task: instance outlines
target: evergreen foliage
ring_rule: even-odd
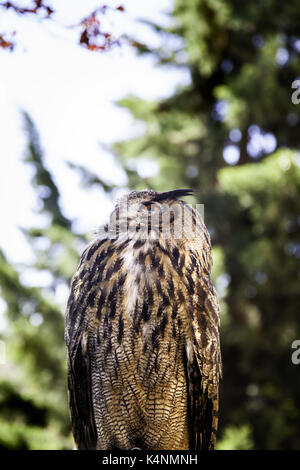
[[[299,128],[300,106],[292,103],[292,83],[300,74],[300,10],[296,1],[239,2],[235,0],[176,0],[173,15],[173,27],[166,29],[150,24],[163,38],[163,45],[154,52],[145,47],[138,52],[155,54],[159,67],[186,67],[190,72],[191,84],[178,90],[169,98],[154,102],[146,102],[134,96],[126,97],[118,104],[129,109],[134,117],[145,124],[145,131],[136,137],[113,145],[113,151],[127,173],[129,189],[153,188],[160,191],[189,186],[197,195],[190,203],[200,202],[205,205],[205,221],[212,236],[214,265],[213,276],[221,304],[221,339],[224,367],[221,401],[221,413],[218,449],[300,449],[300,367],[292,363],[292,342],[300,337],[299,307],[300,303],[300,137]],[[67,403],[63,305],[57,305],[54,294],[57,288],[67,288],[86,241],[85,236],[72,233],[72,222],[63,214],[54,175],[47,169],[35,127],[29,116],[25,115],[26,128],[29,142],[26,163],[34,169],[33,181],[41,211],[48,223],[24,232],[34,251],[32,266],[13,266],[0,251],[0,274],[1,296],[5,302],[8,325],[1,338],[6,344],[6,364],[0,366],[0,447],[12,449],[40,449],[73,448]],[[27,287],[20,274],[27,269],[52,273],[52,281],[49,289]],[[113,188],[88,169],[72,165],[88,185],[99,185],[110,193]],[[151,160],[159,167],[159,173],[144,179],[139,173],[139,164]]]

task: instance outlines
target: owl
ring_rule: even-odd
[[[150,190],[134,191],[119,199],[107,223],[99,230],[95,239],[83,252],[78,268],[73,278],[67,306],[65,336],[67,352],[69,403],[73,435],[78,449],[121,450],[139,449],[146,450],[183,450],[214,449],[218,422],[219,384],[221,373],[221,359],[219,335],[219,304],[210,276],[212,262],[210,237],[200,213],[180,198],[191,195],[191,190],[178,189],[166,192],[158,192]]]

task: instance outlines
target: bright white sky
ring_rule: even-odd
[[[33,212],[36,208],[36,197],[30,182],[31,168],[22,162],[26,145],[26,137],[23,130],[20,109],[24,109],[31,115],[39,130],[48,168],[53,174],[62,196],[61,204],[66,215],[77,220],[77,229],[90,232],[108,216],[113,204],[99,189],[88,191],[80,190],[78,174],[66,166],[66,161],[84,165],[107,181],[126,186],[126,177],[111,155],[100,146],[134,135],[141,128],[133,120],[130,114],[114,105],[115,101],[129,94],[134,94],[147,99],[153,99],[171,94],[175,87],[189,82],[188,71],[157,67],[153,58],[143,58],[136,56],[134,50],[128,47],[117,48],[107,53],[95,53],[87,51],[77,45],[78,31],[59,26],[75,24],[100,4],[95,0],[66,0],[62,3],[57,0],[50,3],[59,11],[58,23],[42,22],[33,19],[16,17],[13,13],[0,14],[0,32],[16,30],[17,49],[12,53],[0,49],[0,245],[10,260],[17,263],[29,261],[31,257],[30,249],[18,228],[40,224],[40,218]],[[163,13],[172,10],[172,0],[152,0],[146,3],[139,0],[126,0],[118,2],[107,1],[102,3],[126,6],[126,13],[111,15],[107,20],[107,30],[111,32],[127,32],[149,45],[157,45],[160,39],[147,27],[137,23],[134,19],[143,18],[165,25],[169,24],[170,18]],[[140,171],[148,173],[147,165]]]

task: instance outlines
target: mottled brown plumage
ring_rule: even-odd
[[[66,316],[66,338],[68,362],[68,382],[72,427],[76,444],[79,449],[214,449],[218,417],[218,393],[221,364],[219,340],[219,307],[214,288],[210,279],[211,257],[210,237],[199,214],[178,198],[190,193],[186,190],[176,190],[165,193],[150,191],[133,192],[119,201],[109,223],[83,253],[78,269],[73,278]],[[184,209],[196,232],[192,237],[190,228],[178,237],[177,228],[183,225],[180,213]],[[171,227],[167,236],[164,231],[164,213],[172,205],[170,217]],[[128,209],[125,217],[121,209],[125,204]]]

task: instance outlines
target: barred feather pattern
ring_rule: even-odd
[[[187,239],[144,239],[137,237],[102,238],[94,240],[83,253],[78,269],[73,278],[66,313],[66,341],[67,347],[69,400],[73,433],[78,449],[214,449],[218,422],[219,382],[221,374],[221,359],[219,339],[219,307],[214,287],[210,279],[211,259],[211,246],[208,232],[198,213],[192,209],[193,218],[198,227],[197,241],[191,245]],[[145,192],[139,198],[153,198],[153,192]]]

